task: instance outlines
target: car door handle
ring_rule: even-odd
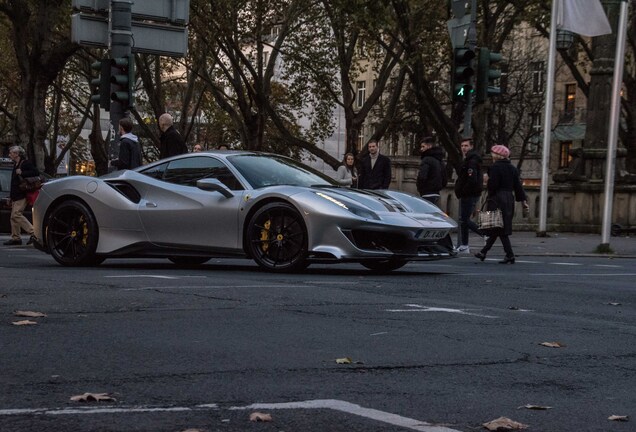
[[[147,207],[156,208],[157,206],[157,204],[153,202],[146,202],[145,206]]]

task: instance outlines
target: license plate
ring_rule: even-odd
[[[448,230],[424,230],[419,234],[418,239],[427,240],[438,240],[444,238],[448,234]]]

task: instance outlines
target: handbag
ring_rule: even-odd
[[[21,191],[26,192],[38,190],[42,187],[42,185],[47,179],[42,175],[31,177],[25,177],[19,176],[20,181],[18,186]]]
[[[29,205],[33,206],[40,192],[39,188],[34,190],[26,192],[26,200]]]
[[[494,210],[483,210],[488,201],[492,201],[493,200],[488,200],[483,203],[480,213],[479,211],[478,224],[480,230],[488,230],[500,228],[503,228],[504,224],[502,211],[498,208]]]

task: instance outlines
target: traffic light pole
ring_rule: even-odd
[[[113,59],[128,57],[131,55],[132,43],[132,0],[110,0],[109,39],[110,39],[111,55]],[[109,147],[109,159],[117,159],[119,150],[119,122],[125,115],[126,106],[121,102],[111,98],[110,105],[110,125],[111,139]],[[111,86],[110,90],[111,94],[119,90],[119,86],[115,83],[111,82]],[[111,75],[115,75],[118,71],[114,64],[111,67]]]
[[[468,42],[468,48],[474,51],[477,46],[477,34],[476,30],[477,10],[477,0],[471,0],[471,18],[467,36]],[[464,116],[464,123],[462,137],[465,138],[470,138],[472,135],[472,116],[473,94],[472,92],[467,95]],[[475,89],[475,79],[473,75],[470,79],[471,88]]]

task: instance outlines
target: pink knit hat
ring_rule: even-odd
[[[496,145],[491,148],[491,153],[493,153],[505,157],[503,158],[508,158],[510,154],[510,150],[506,147],[502,145]]]

